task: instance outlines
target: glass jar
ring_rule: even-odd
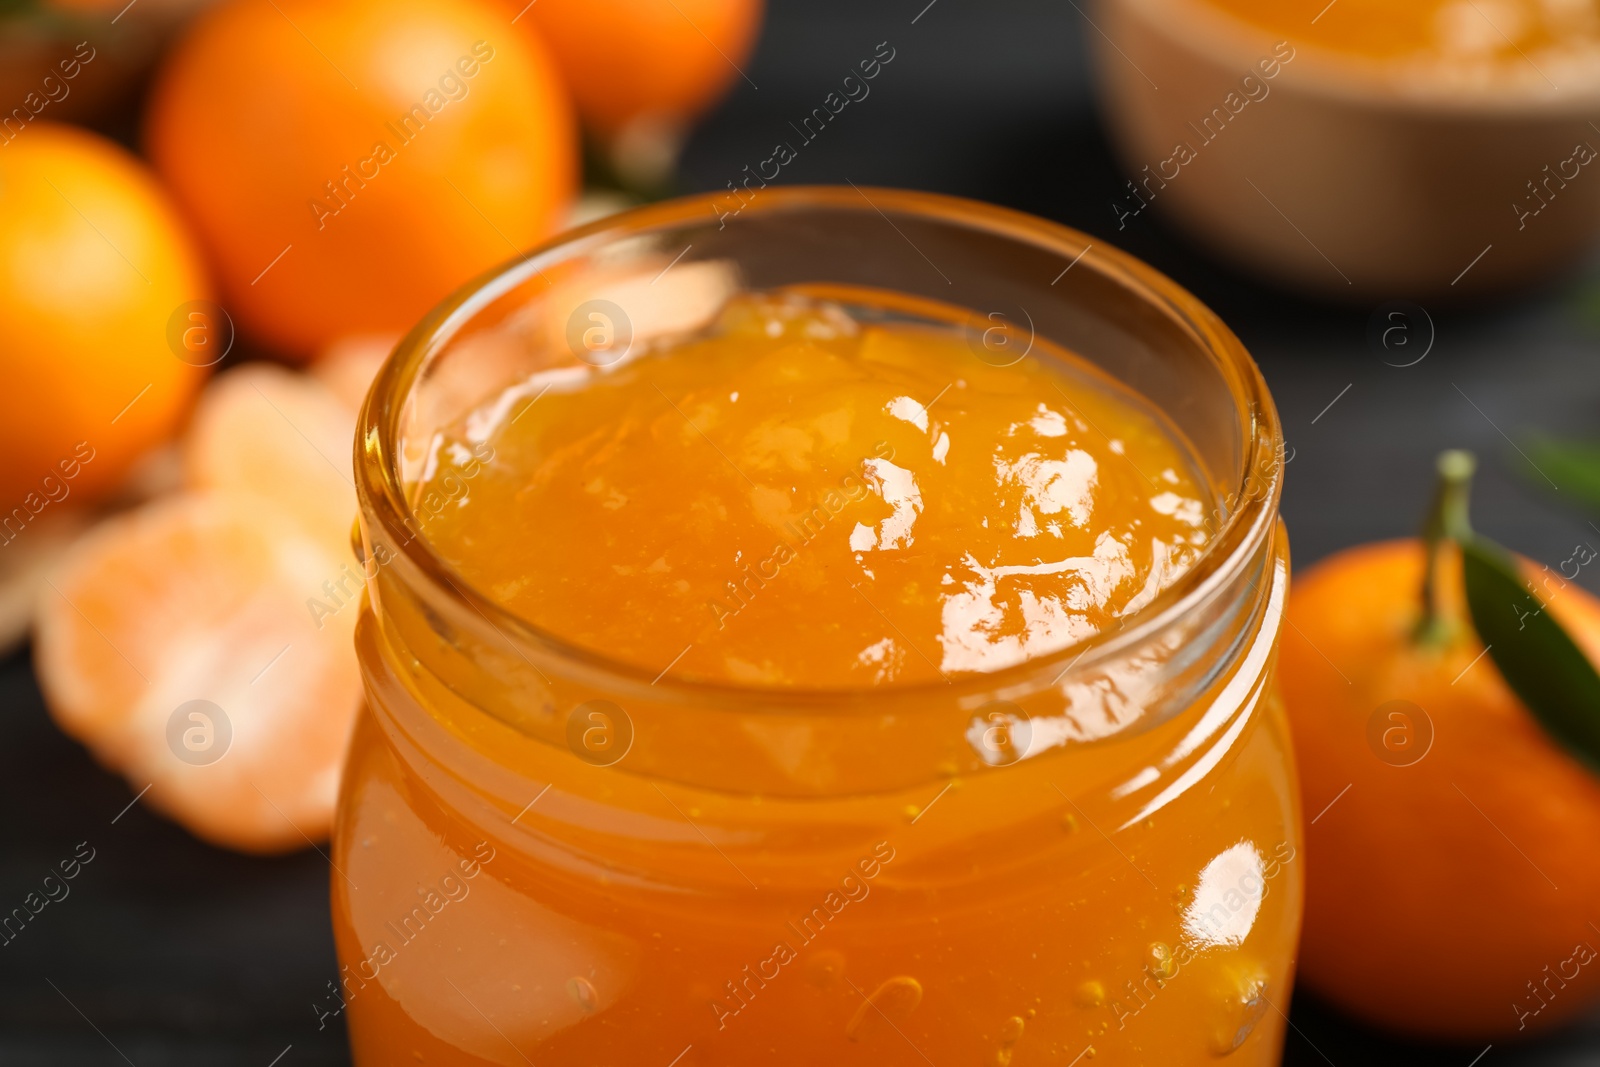
[[[466,287],[417,326],[382,370],[363,411],[356,454],[367,593],[356,640],[369,696],[348,756],[334,841],[332,892],[342,994],[357,1063],[642,1065],[1059,1063],[1276,1064],[1285,1026],[1302,892],[1296,777],[1272,672],[1287,582],[1287,541],[1277,515],[1282,466],[1281,430],[1261,376],[1236,338],[1194,298],[1146,266],[1077,232],[1025,215],[961,200],[889,190],[774,188],[658,204],[586,226]],[[530,626],[463,582],[418,533],[421,510],[447,505],[415,490],[436,434],[532,373],[596,360],[586,337],[690,328],[732,291],[789,289],[967,332],[974,358],[996,363],[1071,351],[1146,398],[1188,446],[1216,501],[1201,559],[1117,631],[992,673],[845,691],[744,687],[656,677]],[[457,459],[462,493],[488,454]]]

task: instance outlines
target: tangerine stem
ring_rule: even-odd
[[[1438,478],[1434,497],[1423,530],[1426,560],[1421,592],[1422,613],[1413,638],[1419,642],[1436,643],[1446,639],[1450,622],[1442,617],[1438,597],[1438,575],[1441,551],[1446,541],[1460,543],[1472,537],[1469,515],[1470,488],[1477,464],[1473,453],[1453,448],[1441,453],[1436,464]]]

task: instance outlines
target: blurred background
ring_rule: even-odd
[[[1600,438],[1600,257],[1593,255],[1480,295],[1377,284],[1334,304],[1277,286],[1209,252],[1157,208],[1125,218],[1130,188],[1097,102],[1091,55],[1106,48],[1092,8],[1043,0],[769,1],[759,37],[719,104],[689,129],[675,173],[659,165],[660,146],[646,137],[636,173],[591,143],[586,166],[590,180],[655,193],[723,190],[759,161],[884,41],[894,52],[865,97],[846,108],[782,170],[781,184],[849,183],[931,190],[991,201],[1073,226],[1146,260],[1200,297],[1241,337],[1265,371],[1285,425],[1290,458],[1284,507],[1297,569],[1354,543],[1414,534],[1432,487],[1434,455],[1448,446],[1474,449],[1482,460],[1473,511],[1479,529],[1553,568],[1580,543],[1600,544],[1595,496],[1532,457],[1545,439]],[[0,667],[0,904],[19,903],[78,841],[95,853],[63,899],[0,949],[0,1064],[346,1064],[343,1023],[316,1010],[336,970],[328,914],[328,864],[316,850],[263,859],[212,848],[133,800],[136,793],[51,723],[24,643]],[[143,148],[150,64],[185,6],[141,0],[129,8],[89,6],[58,25],[0,2],[0,57],[18,77],[6,91],[20,102],[39,78],[19,59],[44,49],[52,63],[81,39],[101,42],[77,96],[49,105],[135,151]],[[1468,1064],[1485,1049],[1406,1046],[1365,1031],[1300,993],[1295,999],[1285,1063]],[[1531,1045],[1488,1050],[1484,1064],[1559,1064],[1600,1061],[1600,1017]],[[275,354],[272,345],[242,330],[222,366]],[[1289,218],[1264,195],[1254,211],[1274,225]],[[109,21],[154,16],[123,38]],[[1600,592],[1595,569],[1583,569],[1577,583]],[[19,211],[0,187],[0,211]],[[7,369],[24,354],[0,351]]]

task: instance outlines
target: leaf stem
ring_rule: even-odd
[[[1441,453],[1437,461],[1437,480],[1435,493],[1423,530],[1426,559],[1421,591],[1422,611],[1413,639],[1420,643],[1438,644],[1447,638],[1451,624],[1441,615],[1438,592],[1438,578],[1441,552],[1447,540],[1461,544],[1472,537],[1469,515],[1469,501],[1471,482],[1477,465],[1473,453],[1453,448]]]

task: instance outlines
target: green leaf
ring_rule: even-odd
[[[1600,513],[1600,443],[1565,441],[1543,437],[1535,437],[1527,441],[1525,451],[1534,470],[1529,473],[1530,478],[1544,485],[1546,479],[1560,487],[1560,491],[1571,494],[1593,511]]]
[[[1474,628],[1506,682],[1550,734],[1593,767],[1600,770],[1600,674],[1548,609],[1546,603],[1533,593],[1508,552],[1487,538],[1472,535],[1460,539],[1467,601]]]

